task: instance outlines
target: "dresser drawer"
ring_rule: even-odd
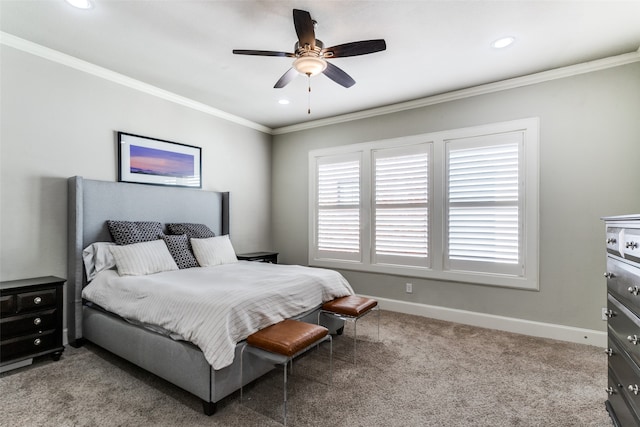
[[[622,234],[622,241],[620,245],[620,249],[623,253],[623,257],[626,259],[630,259],[637,262],[640,261],[640,229],[636,228],[625,228]]]
[[[624,239],[624,235],[623,228],[617,227],[612,227],[608,226],[606,229],[606,252],[619,256],[623,255],[621,248],[623,247]]]
[[[636,364],[640,366],[640,319],[626,307],[610,294],[608,296],[608,309],[611,310],[611,316],[608,321],[608,333],[609,337],[614,337],[623,346],[622,350],[626,351],[628,355]]]
[[[615,424],[618,426],[633,426],[637,424],[637,421],[632,410],[625,397],[625,386],[616,377],[615,373],[609,368],[608,373],[608,380],[609,394],[608,401],[614,413],[616,420],[619,424]]]
[[[632,362],[626,358],[625,354],[617,349],[615,343],[610,340],[609,343],[614,352],[613,356],[609,358],[608,363],[609,368],[613,373],[615,385],[613,389],[625,399],[636,417],[640,416],[640,373],[637,366]]]
[[[50,307],[55,307],[56,303],[56,289],[46,289],[37,291],[20,293],[16,295],[17,309],[18,313],[25,311]]]
[[[34,356],[41,352],[45,352],[57,346],[56,339],[56,334],[54,330],[49,330],[42,333],[38,333],[22,336],[1,341],[2,351],[0,354],[0,361],[10,360],[25,355],[32,355]]]
[[[4,339],[22,334],[32,334],[44,330],[56,329],[57,315],[56,309],[50,309],[50,310],[34,312],[26,314],[0,319],[0,336]]]
[[[609,292],[615,294],[616,298],[622,301],[637,314],[640,314],[640,269],[634,265],[619,260],[611,257],[607,257],[607,286]]]

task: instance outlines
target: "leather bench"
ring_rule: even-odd
[[[373,311],[378,311],[378,342],[379,340],[379,333],[380,313],[378,303],[375,299],[353,295],[333,299],[323,304],[321,309],[318,314],[318,324],[320,324],[320,318],[321,314],[331,315],[341,319],[354,322],[354,364],[356,364],[357,321]]]
[[[241,402],[243,397],[243,364],[245,351],[266,359],[274,363],[283,365],[284,377],[284,406],[283,413],[284,423],[286,427],[287,411],[287,365],[292,362],[294,358],[325,341],[329,341],[330,346],[329,370],[331,383],[332,379],[332,338],[325,327],[295,320],[287,319],[263,329],[247,337],[246,344],[242,349],[240,354],[241,360],[240,369],[241,381],[240,396]]]

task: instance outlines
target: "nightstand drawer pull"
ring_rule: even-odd
[[[629,385],[628,388],[629,391],[634,393],[637,396],[640,391],[640,389],[637,384],[633,384],[635,385]]]
[[[640,287],[638,286],[631,286],[628,288],[628,292],[636,296],[640,294]]]
[[[608,348],[603,351],[610,357],[614,354],[615,354],[612,348]]]
[[[40,338],[36,338],[33,343],[35,346],[39,346],[42,342]]]
[[[607,238],[606,243],[609,244],[614,244],[616,243],[616,239],[614,238]]]
[[[634,345],[637,345],[639,341],[640,343],[640,338],[636,335],[632,335],[634,336],[628,336],[627,339],[630,342]]]
[[[615,391],[613,387],[610,386],[604,390],[610,395],[616,394],[615,393]]]
[[[609,272],[605,272],[604,275],[605,278],[610,279],[614,278],[616,276],[613,273]]]
[[[637,242],[629,241],[631,242],[626,242],[625,247],[628,249],[636,249],[638,247],[638,243]]]
[[[38,317],[33,320],[33,324],[37,326],[41,324],[42,323],[42,319]]]
[[[33,299],[34,304],[38,305],[39,304],[42,302],[42,298],[39,296],[38,296]]]

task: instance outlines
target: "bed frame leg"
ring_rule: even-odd
[[[203,400],[202,401],[204,415],[210,416],[213,415],[216,411],[216,402],[210,402]]]

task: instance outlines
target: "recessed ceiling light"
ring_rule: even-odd
[[[503,37],[498,39],[491,43],[491,47],[492,47],[496,49],[500,49],[505,48],[510,45],[515,41],[515,38],[511,36],[506,36],[508,37]]]
[[[280,99],[278,102],[279,104],[283,105],[287,105],[291,102],[289,100],[285,99]]]
[[[66,0],[67,3],[77,8],[84,9],[89,9],[93,6],[90,0]]]

